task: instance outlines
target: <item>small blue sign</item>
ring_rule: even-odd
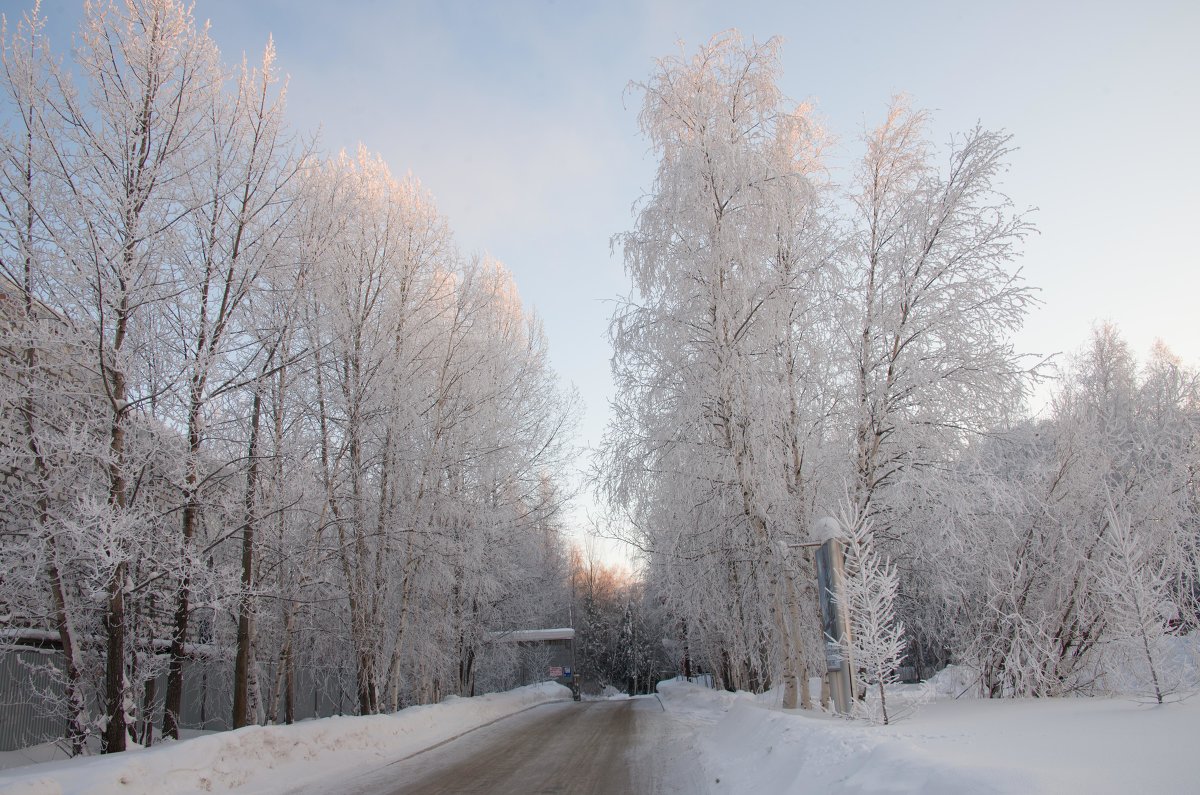
[[[564,666],[563,669],[563,676],[569,679],[572,675],[572,668]]]

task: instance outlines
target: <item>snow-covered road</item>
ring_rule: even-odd
[[[695,763],[686,758],[688,725],[665,713],[655,697],[622,700],[547,704],[487,726],[432,749],[338,782],[343,792],[365,795],[433,795],[437,793],[588,793],[670,793],[699,791]],[[318,790],[309,787],[295,791],[307,794]],[[328,782],[321,782],[320,792],[327,792]]]

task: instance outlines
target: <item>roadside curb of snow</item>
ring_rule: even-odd
[[[846,793],[919,792],[929,795],[956,795],[960,793],[1025,793],[1038,791],[1024,771],[1005,769],[995,763],[973,767],[938,758],[911,740],[884,728],[841,719],[772,708],[744,698],[733,703],[717,723],[699,739],[702,763],[714,785],[712,792],[748,792],[799,793],[812,791]]]
[[[380,769],[405,762],[415,757],[443,746],[471,733],[488,727],[535,709],[553,704],[570,703],[574,699],[562,698],[543,702],[525,707],[515,712],[500,716],[485,723],[473,727],[421,749],[413,752],[399,759],[394,760],[383,765]]]
[[[772,792],[789,795],[815,791],[845,793],[920,792],[932,795],[957,795],[962,792],[983,793],[1024,793],[1038,791],[1025,771],[1005,771],[994,765],[968,766],[940,759],[895,730],[801,710],[783,710],[750,693],[713,690],[701,685],[666,681],[658,686],[668,711],[696,725],[693,747],[710,793]]]
[[[4,795],[154,795],[161,792],[192,793],[252,791],[257,793],[291,791],[298,787],[313,788],[359,771],[384,769],[401,755],[406,759],[490,724],[545,704],[567,701],[568,689],[551,682],[470,698],[453,698],[438,704],[415,706],[386,715],[333,717],[296,723],[289,726],[253,726],[110,756],[90,757],[28,766],[0,775],[0,792]]]

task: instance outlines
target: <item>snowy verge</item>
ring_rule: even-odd
[[[289,726],[255,726],[119,754],[34,765],[0,773],[0,792],[4,795],[64,795],[80,793],[135,795],[139,793],[259,792],[278,791],[410,755],[492,722],[543,703],[571,699],[570,689],[551,681],[502,693],[468,698],[451,698],[437,705],[411,707],[393,714],[361,717],[337,717],[306,721]]]
[[[684,683],[663,683],[658,692],[666,710],[687,717],[697,730],[694,746],[710,793],[801,792],[862,793],[915,792],[930,793],[1193,792],[1200,777],[1200,757],[1193,748],[1200,721],[1200,697],[1156,707],[1132,699],[936,700],[896,726],[873,726],[812,712],[771,709],[754,696],[713,691]]]
[[[718,689],[712,689],[704,685],[677,678],[658,682],[656,689],[660,701],[667,712],[681,716],[695,719],[701,723],[715,723],[735,702],[744,701],[752,704],[763,697],[742,691],[734,692]]]

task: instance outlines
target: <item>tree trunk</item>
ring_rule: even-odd
[[[189,393],[188,454],[184,488],[185,500],[182,516],[181,580],[176,597],[176,607],[173,620],[163,725],[163,736],[179,739],[179,725],[184,682],[183,671],[187,633],[190,615],[190,577],[188,557],[200,518],[201,507],[198,493],[200,477],[199,473],[202,438],[201,429],[205,375],[199,374],[193,376]],[[202,339],[197,355],[204,345]]]
[[[153,720],[154,704],[156,697],[156,677],[148,676],[144,682],[142,716],[141,722],[140,742],[143,746],[148,748],[152,746],[154,738]]]
[[[255,534],[256,524],[255,520],[259,448],[258,442],[261,411],[261,390],[256,388],[252,403],[250,436],[248,448],[248,462],[244,510],[245,516],[242,539],[241,574],[241,592],[239,606],[233,700],[232,728],[237,729],[249,724],[249,674],[253,636],[252,596]]]
[[[116,565],[106,588],[107,594],[106,610],[104,621],[106,636],[105,699],[107,721],[101,743],[101,754],[126,750],[126,721],[124,705],[125,618],[124,585],[127,564],[122,561]]]
[[[285,675],[285,723],[289,725],[293,724],[295,720],[295,657],[293,651],[293,646],[290,636],[285,651],[284,665]]]
[[[125,589],[128,563],[124,560],[118,560],[106,586],[106,608],[104,618],[106,639],[105,692],[106,723],[101,745],[101,753],[120,752],[126,750],[125,675]],[[127,389],[124,373],[118,370],[110,371],[113,412],[111,420],[109,446],[109,507],[116,513],[124,511],[126,487],[124,467],[125,418]],[[118,338],[123,336],[125,315],[121,314],[118,320]]]
[[[29,335],[29,343],[25,350],[27,380],[23,408],[27,448],[33,461],[38,484],[37,521],[48,542],[47,573],[51,588],[55,626],[62,646],[66,679],[64,696],[69,710],[66,734],[71,756],[83,753],[86,736],[83,717],[85,709],[81,668],[72,624],[70,620],[63,577],[58,564],[58,546],[56,536],[50,527],[50,472],[37,437],[38,427],[35,385],[44,383],[39,375],[38,330],[33,280],[35,264],[32,254],[35,211],[29,199],[33,192],[32,149],[33,143],[32,130],[27,128],[24,180],[25,198],[24,226],[21,243],[25,253],[23,265],[23,294],[25,333]]]

